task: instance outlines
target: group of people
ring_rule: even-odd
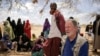
[[[16,43],[18,47],[17,46],[17,51],[20,51],[22,47],[23,48],[26,48],[28,51],[27,47],[28,48],[32,49],[32,56],[88,56],[89,44],[86,38],[80,35],[79,29],[79,25],[77,21],[71,17],[68,19],[66,21],[64,17],[58,9],[57,11],[57,4],[53,2],[53,3],[50,4],[50,14],[52,15],[51,20],[51,26],[49,23],[47,18],[46,17],[46,22],[45,22],[43,27],[44,27],[42,32],[41,33],[41,34],[37,40],[35,40],[33,48],[30,44],[31,32],[30,33],[31,29],[30,24],[28,20],[24,22],[24,24],[21,23],[21,19],[19,19],[16,28],[14,24],[15,24],[13,20],[12,23],[13,24],[7,24],[12,22],[8,21],[10,20],[4,22],[4,32],[3,32],[4,34],[2,38],[0,36],[1,41],[3,39],[7,39],[7,42],[5,43],[10,43],[11,40],[11,42],[13,47],[11,48],[13,49]],[[96,15],[96,19],[93,24],[93,28],[94,40],[94,51],[97,51],[97,49],[100,49],[100,43],[99,45],[100,35],[100,15]],[[9,30],[11,27],[8,27],[8,25],[13,25],[12,28],[13,31],[12,31],[12,35],[10,34],[11,33],[10,31],[12,30]],[[10,36],[14,36],[13,37],[12,37]],[[13,34],[14,31],[14,35]]]
[[[100,49],[100,43],[99,45],[100,40],[99,42],[100,38],[100,15],[98,14],[97,13],[95,21],[92,23],[93,22],[89,22],[91,23],[86,26],[86,30],[85,30],[89,36],[93,37],[93,48],[94,46],[93,52],[97,52],[97,49]]]
[[[41,41],[44,39],[46,41],[41,42],[41,44],[42,47],[41,48],[43,54],[38,56],[88,56],[89,54],[89,45],[88,41],[84,36],[80,34],[79,23],[80,22],[78,22],[72,17],[66,20],[65,20],[63,16],[59,10],[57,10],[57,4],[55,3],[51,3],[50,6],[50,14],[52,15],[51,20],[50,30],[48,35],[45,37],[49,37],[45,39],[44,35],[43,34],[42,39]],[[100,38],[99,39],[100,35],[99,33],[100,29],[100,15],[96,15],[96,19],[93,24],[93,28],[94,40],[94,51],[97,51],[97,49],[100,49],[100,43],[99,45],[100,40],[99,42]],[[37,56],[37,55],[33,55],[36,56]],[[34,54],[34,52],[32,53]]]
[[[0,38],[0,42],[1,40],[2,44],[3,42],[6,47],[6,49],[10,50],[14,50],[12,49],[16,48],[16,51],[21,51],[22,49],[22,48],[26,50],[24,51],[28,51],[30,48],[30,51],[32,47],[31,44],[31,26],[29,22],[29,20],[24,21],[24,23],[22,23],[20,17],[18,20],[17,25],[15,21],[16,20],[12,20],[12,22],[10,17],[8,17],[7,20],[4,21],[1,27],[3,29],[0,29],[1,30],[0,34],[1,32],[0,36],[1,34]],[[0,45],[1,47],[1,43]]]
[[[48,37],[47,41],[46,39],[46,43],[43,47],[44,53],[45,56],[61,56],[59,55],[64,56],[88,56],[88,50],[89,46],[88,48],[88,42],[84,37],[80,36],[79,30],[78,27],[78,22],[76,20],[72,19],[69,18],[69,19],[65,21],[63,16],[57,9],[57,4],[55,3],[51,3],[50,6],[50,10],[51,8],[50,13],[52,15],[51,24],[50,31]]]

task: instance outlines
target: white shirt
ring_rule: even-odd
[[[56,16],[52,15],[51,20],[51,24],[50,31],[48,37],[49,38],[57,37],[61,37],[61,34],[57,26],[55,17]]]

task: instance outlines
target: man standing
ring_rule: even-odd
[[[65,28],[64,24],[65,26],[65,21],[63,16],[57,9],[57,4],[55,3],[51,3],[50,6],[50,10],[51,8],[50,13],[52,15],[51,24],[50,30],[47,41],[46,42],[46,43],[43,48],[44,50],[44,54],[47,56],[56,56],[60,55],[61,39],[61,36],[65,34]]]
[[[61,56],[88,56],[88,50],[89,46],[88,48],[88,43],[86,39],[84,37],[80,36],[79,32],[78,31],[78,25],[77,21],[73,20],[75,19],[70,19],[68,20],[67,20],[65,24],[65,28],[66,34],[67,36],[62,37],[62,51]]]
[[[97,52],[97,49],[100,49],[100,15],[96,15],[96,19],[93,24],[93,28],[94,40],[94,50],[92,51]]]

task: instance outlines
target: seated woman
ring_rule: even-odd
[[[45,39],[44,38],[41,34],[37,40],[36,40],[34,45],[32,49],[32,56],[43,56],[44,55],[43,52],[43,44],[45,41]]]
[[[26,34],[22,34],[24,35],[20,35],[19,37],[16,37],[15,41],[12,42],[17,42],[17,51],[27,51],[31,50],[32,46],[31,48],[31,41],[27,38]]]
[[[12,43],[8,34],[6,33],[8,32],[4,32],[3,36],[1,40],[7,47],[8,50],[10,50],[12,46]]]

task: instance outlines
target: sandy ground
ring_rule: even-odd
[[[31,33],[36,35],[37,38],[41,33],[43,28],[43,26],[41,25],[31,25],[31,30],[32,28]]]

